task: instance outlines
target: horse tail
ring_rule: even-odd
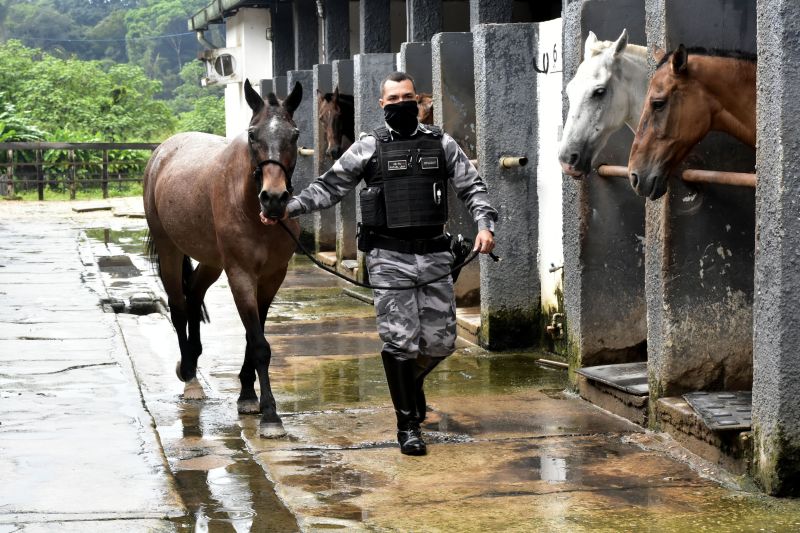
[[[161,275],[160,260],[156,249],[154,240],[150,231],[147,231],[145,238],[145,251],[147,256],[151,263],[152,267],[159,277],[160,279]]]
[[[182,265],[182,286],[184,295],[188,298],[191,290],[190,282],[194,269],[192,265],[190,257],[184,254]],[[210,322],[210,320],[205,303],[206,302],[201,302],[200,307],[200,318],[201,322]]]

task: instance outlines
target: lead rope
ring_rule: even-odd
[[[452,268],[446,273],[432,279],[412,285],[396,287],[388,286],[379,286],[361,282],[346,276],[328,267],[315,258],[285,224],[283,220],[278,220],[279,224],[289,235],[303,253],[306,256],[316,265],[320,268],[348,282],[357,286],[369,289],[388,290],[410,290],[420,288],[436,282],[446,277],[463,268],[477,257],[479,252],[473,250],[463,263]],[[496,262],[500,261],[500,258],[490,252],[489,256]]]

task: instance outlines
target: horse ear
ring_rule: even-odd
[[[585,42],[584,51],[584,59],[592,57],[593,53],[593,49],[597,41],[597,37],[593,31],[589,31],[589,34]]]
[[[628,42],[628,38],[627,29],[623,29],[623,30],[619,38],[615,42],[613,46],[614,50],[614,55],[617,56],[623,52],[627,46]]]
[[[302,97],[302,87],[300,83],[296,82],[291,92],[287,98],[283,102],[283,106],[286,110],[291,117],[294,112],[300,104]]]
[[[683,44],[680,44],[678,48],[673,52],[671,60],[671,64],[673,73],[677,75],[685,74],[687,70],[688,54]]]
[[[258,113],[264,106],[264,100],[260,96],[253,88],[249,81],[249,79],[245,79],[244,88],[245,97],[247,102],[249,106],[252,110],[254,114]]]

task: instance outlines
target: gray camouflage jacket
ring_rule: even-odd
[[[331,207],[338,202],[358,185],[370,160],[376,152],[377,141],[373,135],[366,135],[354,143],[334,164],[331,168],[307,187],[297,196],[291,199],[287,206],[288,217],[292,217]],[[486,185],[466,155],[451,136],[445,133],[442,137],[442,143],[447,163],[447,170],[457,195],[470,211],[480,230],[487,229],[494,233],[494,224],[497,219],[497,211],[489,204]]]

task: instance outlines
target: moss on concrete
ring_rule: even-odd
[[[764,491],[773,496],[800,496],[800,439],[789,437],[783,427],[779,425],[769,434],[756,424],[754,428],[755,442],[753,469],[753,476]]]
[[[541,311],[538,305],[527,309],[513,309],[481,310],[481,324],[478,334],[479,345],[492,350],[531,347],[538,343],[541,334],[538,330],[540,323]]]

